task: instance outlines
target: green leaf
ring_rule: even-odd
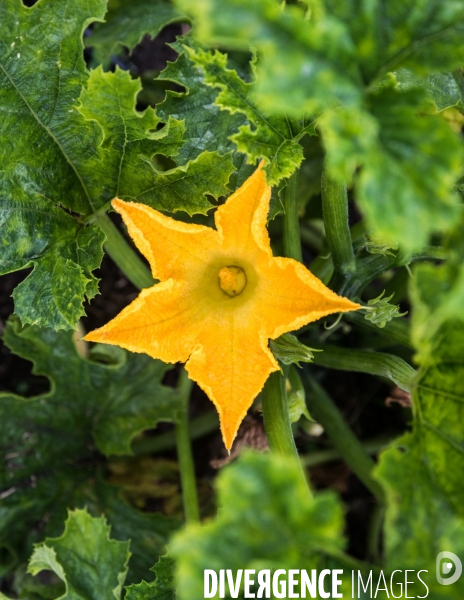
[[[280,6],[272,0],[208,0],[193,4],[185,0],[177,0],[177,4],[195,17],[197,35],[205,43],[240,49],[256,48],[261,56],[257,70],[256,100],[263,109],[275,112],[286,110],[299,115],[317,112],[334,103],[353,106],[362,104],[363,86],[380,80],[389,72],[405,66],[422,74],[427,70],[443,71],[458,68],[464,60],[462,37],[464,26],[464,9],[459,2],[449,5],[437,0],[425,3],[420,0],[414,0],[406,4],[400,0],[387,2],[359,2],[355,0],[341,3],[335,0],[310,2],[308,12],[299,6]]]
[[[359,3],[354,0],[342,3],[331,0],[326,0],[327,12],[332,16],[346,23],[356,46],[364,78],[368,81],[380,77],[384,72],[396,70],[400,65],[419,72],[452,70],[461,65],[464,57],[464,47],[462,43],[462,33],[464,29],[464,7],[460,2],[445,4],[439,0],[431,0],[425,3],[420,0],[412,0],[407,3],[398,0],[394,0],[385,4],[380,1]],[[351,18],[356,10],[356,19]]]
[[[424,75],[418,75],[408,69],[400,69],[396,74],[396,78],[399,83],[402,90],[421,88],[435,104],[438,111],[441,111],[451,107],[457,107],[462,108],[462,97],[460,89],[454,76],[450,73],[435,73]]]
[[[169,555],[163,555],[159,560],[152,570],[156,573],[156,578],[154,582],[148,583],[144,581],[138,584],[127,587],[126,600],[152,600],[156,598],[161,598],[164,600],[175,600],[176,596],[173,571],[174,567],[174,561]]]
[[[21,413],[27,404],[27,423],[49,424],[49,428],[63,431],[63,427],[74,428],[76,438],[80,444],[78,432],[91,431],[98,448],[106,455],[130,454],[130,444],[133,437],[145,429],[153,428],[160,420],[176,420],[181,404],[175,391],[160,384],[162,378],[169,367],[160,361],[153,360],[147,356],[134,354],[119,350],[117,362],[104,364],[87,360],[78,354],[70,332],[55,332],[30,326],[21,327],[17,319],[10,319],[3,339],[13,352],[34,362],[34,373],[47,376],[51,382],[51,392],[30,400],[8,395],[0,396],[5,411],[16,412],[16,419],[20,419]],[[73,407],[72,413],[66,414],[56,409],[65,405]],[[48,446],[45,440],[50,439],[51,431],[46,431],[41,446]],[[28,460],[24,466],[29,469],[34,468],[34,460]],[[73,413],[81,422],[72,424]],[[62,448],[55,448],[57,459]],[[63,420],[57,419],[61,412]]]
[[[167,91],[165,100],[156,107],[157,115],[167,123],[169,118],[184,121],[186,130],[184,137],[184,142],[177,156],[178,164],[184,164],[193,159],[197,158],[203,151],[218,152],[221,156],[235,149],[235,145],[229,140],[229,136],[236,132],[238,127],[246,123],[246,117],[239,113],[232,114],[226,111],[222,111],[215,102],[218,92],[205,83],[204,77],[188,53],[187,47],[196,48],[197,46],[191,38],[182,38],[170,45],[180,54],[174,63],[169,63],[164,71],[159,75],[158,79],[170,81],[184,87],[186,92]],[[239,156],[234,158],[235,164],[243,157]]]
[[[251,97],[253,84],[247,83],[240,78],[236,71],[227,68],[227,56],[217,51],[212,53],[201,50],[188,49],[192,61],[202,69],[206,83],[220,90],[215,103],[222,109],[229,111],[232,115],[237,114],[245,115],[249,123],[240,126],[238,132],[230,137],[239,151],[247,154],[247,162],[251,164],[262,158],[266,159],[265,170],[268,183],[273,185],[290,176],[299,166],[303,159],[303,150],[298,140],[306,133],[315,132],[312,123],[298,122],[284,116],[267,116],[256,106]]]
[[[276,113],[287,109],[295,114],[304,115],[314,113],[330,104],[335,99],[349,103],[357,103],[361,100],[360,79],[356,66],[356,51],[345,25],[332,18],[313,22],[304,18],[301,7],[288,7],[284,10],[272,0],[228,0],[224,2],[209,0],[194,5],[184,0],[177,0],[178,5],[195,16],[196,33],[206,43],[245,50],[250,47],[257,48],[261,54],[257,69],[257,78],[254,102],[264,110]]]
[[[459,141],[448,125],[440,116],[425,114],[424,96],[419,90],[400,92],[395,88],[384,87],[369,97],[371,112],[339,108],[326,112],[321,118],[320,123],[327,149],[327,160],[332,176],[339,180],[350,179],[357,166],[362,166],[355,176],[355,194],[367,219],[369,228],[374,230],[375,235],[393,244],[398,243],[407,251],[423,247],[432,232],[449,229],[455,222],[459,214],[458,200],[451,191],[461,168],[461,150]]]
[[[461,321],[464,302],[464,269],[462,265],[462,254],[458,253],[455,257],[451,256],[447,263],[440,265],[422,264],[414,267],[414,277],[411,282],[411,298],[413,303],[411,337],[417,351],[416,360],[422,363],[429,361],[434,361],[434,345],[441,334],[439,333],[447,322]]]
[[[121,542],[110,539],[110,528],[106,523],[104,518],[93,518],[84,510],[77,510],[70,512],[62,537],[53,539],[49,538],[42,544],[36,547],[29,563],[29,572],[35,575],[44,570],[51,570],[66,584],[66,592],[61,598],[67,600],[119,600],[127,571],[127,565],[130,555],[128,542]]]
[[[70,332],[56,332],[31,326],[21,327],[16,317],[7,322],[4,341],[14,353],[34,363],[33,373],[47,376],[51,390],[29,399],[7,393],[0,394],[0,452],[7,458],[0,472],[0,487],[4,492],[0,501],[0,545],[5,544],[11,554],[10,569],[17,555],[23,556],[44,526],[52,536],[62,521],[66,507],[90,506],[95,514],[105,511],[119,539],[134,538],[134,558],[130,564],[143,574],[166,542],[168,534],[177,526],[177,521],[157,515],[143,515],[132,509],[118,497],[119,489],[101,482],[102,455],[96,449],[107,454],[130,454],[130,442],[136,434],[155,425],[160,420],[174,421],[181,404],[177,392],[160,384],[167,366],[144,355],[132,354],[119,349],[109,359],[104,347],[98,347],[87,359],[78,354]],[[35,525],[43,520],[44,524],[38,530]],[[104,363],[96,362],[94,358],[104,359]]]
[[[113,486],[102,484],[96,486],[94,499],[89,498],[88,503],[89,507],[96,514],[103,512],[112,526],[113,537],[119,540],[131,540],[131,548],[132,556],[129,563],[129,571],[126,582],[129,584],[150,578],[150,568],[154,559],[164,552],[167,544],[173,532],[183,524],[175,518],[166,516],[160,513],[142,512],[136,510],[120,497],[119,490]]]
[[[95,225],[85,227],[97,212],[109,208],[109,201],[116,196],[145,202],[160,209],[205,212],[213,205],[204,197],[209,194],[216,198],[226,192],[226,185],[234,168],[229,156],[218,157],[213,153],[200,154],[196,161],[165,173],[158,171],[152,159],[155,154],[174,156],[182,145],[183,123],[170,118],[160,130],[161,121],[150,107],[142,113],[135,110],[136,98],[141,88],[140,82],[132,80],[128,72],[104,73],[101,67],[89,74],[83,59],[82,31],[90,22],[103,19],[105,0],[43,0],[30,8],[15,0],[8,0],[0,6],[0,19],[4,32],[0,48],[0,98],[5,110],[0,139],[3,150],[0,160],[0,198],[2,232],[0,274],[34,266],[34,270],[15,293],[15,310],[24,322],[61,329],[72,329],[81,315],[83,298],[92,298],[97,292],[97,281],[90,273],[100,265],[103,235]],[[17,134],[17,123],[21,122],[21,135]]]
[[[147,34],[154,38],[165,26],[173,23],[186,22],[190,20],[171,4],[163,0],[133,0],[129,3],[122,0],[110,0],[104,24],[95,24],[90,37],[86,39],[87,45],[93,48],[93,60],[106,66],[111,61],[111,56],[120,54],[124,46],[132,50]]]
[[[2,41],[0,45],[0,99],[4,109],[0,142],[3,150],[0,157],[0,201],[2,224],[0,274],[31,266],[36,267],[15,294],[16,310],[24,322],[51,326],[57,329],[73,327],[81,314],[84,295],[91,299],[95,294],[97,281],[90,272],[100,265],[103,236],[96,227],[85,228],[85,224],[60,208],[65,207],[75,213],[88,214],[97,204],[96,199],[90,197],[80,163],[88,153],[94,134],[92,128],[85,127],[80,116],[73,107],[87,76],[82,51],[82,31],[90,22],[104,17],[105,4],[103,0],[69,0],[43,1],[31,8],[15,0],[7,0],[0,5],[0,21],[2,25]]]
[[[158,173],[150,159],[155,154],[174,156],[182,143],[184,127],[181,122],[170,119],[165,127],[156,132],[156,128],[161,123],[150,106],[142,113],[135,111],[136,98],[142,88],[140,80],[133,80],[127,71],[123,71],[117,67],[114,73],[106,73],[99,67],[90,73],[87,85],[82,91],[77,109],[86,120],[97,123],[101,132],[101,138],[96,152],[89,156],[85,164],[86,171],[95,175],[90,184],[92,194],[106,203],[115,197],[130,199],[144,192],[153,182]],[[146,199],[153,202],[153,197],[148,194]]]
[[[146,179],[145,190],[132,197],[133,200],[151,205],[160,210],[175,212],[182,210],[191,215],[200,213],[205,214],[215,206],[205,197],[209,195],[217,198],[229,194],[227,184],[231,175],[235,169],[231,153],[222,156],[215,152],[204,151],[197,158],[182,166],[160,173],[153,180]]]
[[[165,172],[158,171],[151,160],[153,154],[160,153],[169,156],[175,155],[181,146],[184,127],[182,122],[169,117],[164,128],[154,131],[160,122],[153,109],[148,108],[142,113],[136,113],[134,109],[136,97],[141,88],[140,80],[132,80],[128,72],[118,69],[113,73],[106,73],[100,67],[91,73],[87,88],[81,94],[79,110],[87,120],[97,121],[101,129],[103,138],[98,149],[98,156],[89,157],[87,168],[99,174],[94,185],[99,188],[95,193],[110,200],[116,196],[126,200],[133,200],[145,203],[158,209],[172,211],[183,210],[191,214],[200,212],[205,213],[213,206],[205,197],[207,193],[216,198],[227,193],[226,185],[234,168],[230,155],[221,156],[216,152],[203,152],[193,161]]]
[[[222,471],[218,479],[219,502],[220,510],[217,518],[202,525],[192,523],[175,536],[170,546],[171,555],[177,560],[178,595],[181,600],[203,597],[203,569],[230,569],[235,573],[237,569],[258,568],[287,568],[310,569],[334,568],[343,561],[343,513],[341,505],[332,493],[323,493],[311,498],[299,472],[300,466],[287,457],[276,455],[245,454],[233,464]]]
[[[464,513],[462,502],[464,487],[461,472],[464,449],[464,436],[461,424],[464,418],[464,322],[448,322],[437,334],[433,354],[427,365],[421,369],[412,395],[415,418],[413,431],[396,442],[393,447],[383,454],[376,475],[386,489],[388,501],[385,535],[388,565],[392,569],[407,564],[410,569],[426,569],[435,574],[435,564],[438,553],[444,550],[453,552],[461,557],[464,551]],[[451,587],[449,592],[437,583],[434,576],[427,580],[432,592],[438,596],[453,599],[464,593],[464,583],[462,579]]]
[[[35,201],[27,201],[18,206],[12,201],[3,202],[0,223],[2,234],[0,244],[0,275],[31,266],[35,267],[32,272],[14,291],[15,309],[24,324],[53,327],[55,329],[73,329],[78,319],[85,314],[83,307],[84,296],[89,300],[96,296],[98,280],[92,275],[92,271],[99,267],[103,254],[102,246],[105,238],[100,229],[94,225],[86,226],[57,207],[51,206],[48,201],[37,197]]]

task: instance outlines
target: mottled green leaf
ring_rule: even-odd
[[[101,483],[102,456],[95,447],[107,454],[129,454],[131,440],[138,432],[153,427],[158,420],[175,420],[180,406],[179,398],[175,391],[159,384],[168,366],[145,355],[130,354],[119,349],[109,360],[104,347],[99,347],[86,359],[78,354],[70,332],[60,332],[28,326],[21,328],[17,318],[7,323],[4,340],[13,352],[34,363],[34,373],[47,376],[52,390],[29,399],[7,393],[0,394],[0,452],[7,458],[0,472],[0,544],[6,544],[12,556],[25,554],[40,530],[33,526],[44,519],[49,532],[54,535],[66,508],[87,505],[98,515],[104,509],[114,529],[115,535],[120,539],[134,538],[134,566],[142,572],[149,567],[153,558],[166,542],[167,535],[177,524],[171,519],[164,520],[160,515],[141,515],[118,498],[118,489]],[[96,362],[94,357],[104,361]]]
[[[239,151],[246,154],[249,163],[254,164],[262,158],[266,159],[265,172],[269,184],[274,185],[284,178],[289,177],[301,163],[303,159],[303,150],[298,140],[307,132],[314,132],[313,126],[309,123],[295,121],[285,116],[266,116],[251,98],[253,84],[247,83],[239,77],[236,71],[227,68],[227,56],[217,51],[213,53],[198,50],[188,49],[190,56],[194,63],[202,69],[206,83],[220,90],[215,103],[222,109],[228,111],[232,114],[241,114],[245,115],[249,123],[240,126],[238,132],[230,137]]]
[[[436,107],[439,111],[452,107],[462,107],[462,96],[457,82],[452,73],[434,73],[421,76],[408,69],[400,69],[396,74],[396,78],[402,90],[407,90],[413,88],[422,88],[429,98],[435,103]]]
[[[209,44],[242,49],[257,48],[261,56],[257,72],[256,98],[263,109],[275,112],[287,110],[300,115],[322,110],[334,102],[350,105],[361,104],[364,84],[375,83],[388,73],[401,67],[407,67],[423,73],[426,69],[440,71],[451,70],[461,65],[464,59],[464,46],[462,39],[464,28],[464,8],[459,1],[451,4],[435,0],[426,3],[416,0],[407,3],[397,0],[388,2],[351,0],[347,2],[332,0],[311,3],[307,13],[301,6],[281,6],[272,0],[208,0],[193,4],[185,0],[176,0],[179,6],[194,16],[197,34],[201,40]]]
[[[190,213],[206,211],[211,205],[205,198],[205,193],[217,197],[224,194],[232,168],[230,158],[220,157],[214,162],[215,153],[200,155],[196,163],[184,165],[180,171],[159,172],[152,161],[153,155],[174,156],[182,144],[184,124],[168,117],[164,128],[151,107],[142,113],[135,110],[136,98],[141,88],[140,81],[133,81],[127,72],[104,73],[101,67],[88,74],[83,58],[82,31],[90,23],[103,17],[106,6],[104,0],[43,0],[29,8],[18,0],[8,0],[0,6],[0,19],[3,34],[0,44],[0,104],[4,107],[0,138],[3,151],[0,160],[0,206],[2,213],[2,230],[0,274],[33,266],[34,270],[15,293],[15,310],[24,322],[61,329],[73,328],[81,315],[84,296],[91,298],[97,293],[97,282],[90,273],[100,265],[103,236],[96,226],[86,226],[96,212],[109,207],[109,203],[116,195],[128,199],[137,199],[165,210],[185,210]],[[182,180],[188,181],[189,193],[180,185]],[[18,122],[22,128],[18,136]]]
[[[113,486],[103,484],[96,487],[94,501],[88,500],[89,509],[93,509],[93,513],[103,512],[111,525],[114,538],[120,540],[131,540],[131,550],[132,554],[129,564],[129,571],[126,583],[140,582],[142,578],[146,580],[152,579],[150,568],[154,560],[164,552],[167,544],[173,532],[183,524],[175,518],[166,516],[160,513],[142,512],[135,510],[122,499]]]
[[[411,337],[418,352],[416,358],[420,362],[434,361],[434,346],[440,331],[447,321],[462,320],[464,301],[464,272],[462,258],[458,255],[455,259],[441,265],[424,264],[415,266],[414,277],[411,283],[411,296],[413,304]]]
[[[100,66],[91,72],[86,87],[82,91],[79,101],[78,110],[86,120],[96,122],[101,130],[101,140],[94,155],[89,156],[85,166],[88,172],[95,174],[90,184],[92,193],[106,203],[115,197],[132,198],[143,192],[156,180],[157,172],[150,158],[157,153],[167,156],[174,156],[181,144],[184,127],[181,122],[169,119],[165,128],[155,131],[160,123],[153,109],[149,107],[142,113],[135,111],[136,98],[142,87],[140,80],[133,80],[128,72],[117,68],[114,73],[105,73]],[[147,192],[146,201],[153,203],[157,201]]]
[[[99,267],[103,254],[102,248],[104,236],[100,229],[93,225],[87,226],[43,199],[38,198],[34,201],[23,202],[20,207],[12,201],[4,202],[1,210],[0,225],[2,233],[0,244],[0,275],[30,266],[34,267],[33,272],[14,290],[15,307],[23,322],[42,326],[47,325],[57,329],[73,329],[78,319],[84,315],[83,304],[84,297],[90,300],[96,295],[98,280],[92,275],[92,271]]]
[[[229,194],[227,184],[231,175],[235,169],[231,153],[222,156],[215,152],[204,151],[195,159],[184,165],[159,174],[150,181],[146,180],[143,191],[132,197],[133,200],[155,206],[159,210],[174,212],[181,210],[191,215],[198,213],[205,214],[214,206],[207,198],[207,194],[216,198]],[[155,202],[150,201],[153,197]]]
[[[319,119],[327,150],[327,159],[332,175],[339,180],[350,179],[356,168],[362,166],[355,176],[355,195],[375,235],[392,243],[400,243],[406,251],[423,247],[432,232],[448,229],[454,224],[459,213],[458,201],[451,189],[461,169],[461,150],[459,141],[446,122],[439,116],[424,113],[424,96],[418,89],[401,92],[392,87],[385,87],[369,96],[369,107],[371,112],[341,108],[327,112]]]
[[[272,0],[228,0],[224,2],[213,0],[192,4],[185,0],[177,0],[178,5],[195,16],[196,34],[206,43],[241,49],[256,48],[261,52],[257,70],[257,82],[254,90],[256,103],[264,110],[275,113],[286,109],[301,115],[314,113],[335,100],[351,103],[358,103],[363,95],[360,89],[361,82],[356,63],[356,50],[345,25],[334,18],[325,18],[316,22],[305,18],[302,10],[298,7],[287,6],[285,10]]]
[[[126,600],[153,600],[160,597],[164,600],[175,600],[176,596],[174,580],[174,561],[169,555],[163,555],[159,560],[152,570],[156,573],[156,578],[154,582],[148,583],[144,581],[138,584],[127,587]]]
[[[342,533],[343,523],[341,506],[333,494],[327,493],[310,496],[299,471],[300,466],[286,456],[249,454],[243,456],[235,463],[222,471],[218,479],[219,502],[220,510],[217,518],[202,525],[192,524],[175,536],[170,546],[170,552],[177,562],[178,596],[183,600],[203,597],[203,569],[232,569],[235,575],[237,569],[293,568],[302,569],[336,568],[343,560],[342,550],[344,543]]]
[[[87,77],[82,51],[82,30],[89,22],[103,17],[105,6],[104,0],[42,1],[30,9],[18,0],[7,0],[0,5],[1,40],[0,45],[0,102],[2,109],[0,132],[0,203],[2,223],[0,274],[31,266],[36,268],[15,294],[16,310],[24,322],[51,326],[57,329],[74,327],[81,313],[84,296],[93,297],[97,291],[96,282],[90,272],[100,265],[102,236],[96,227],[85,228],[83,223],[61,210],[63,206],[77,213],[90,214],[99,200],[90,197],[85,177],[81,170],[81,162],[90,151],[95,131],[85,125],[73,106]]]
[[[111,56],[120,54],[123,46],[133,49],[147,34],[154,38],[166,25],[173,23],[186,22],[190,20],[171,4],[164,0],[132,0],[128,3],[124,0],[110,0],[104,24],[96,24],[91,35],[87,40],[87,45],[93,47],[93,60],[106,65],[110,62]]]
[[[185,121],[186,131],[184,137],[184,142],[176,158],[178,164],[184,164],[190,160],[196,158],[205,150],[212,152],[216,151],[222,155],[235,149],[235,145],[230,141],[229,136],[236,132],[239,126],[243,125],[246,121],[245,115],[238,113],[232,114],[226,111],[221,111],[215,100],[219,92],[206,84],[202,71],[195,65],[186,48],[185,43],[189,47],[196,47],[190,38],[184,38],[170,45],[180,54],[174,63],[169,63],[158,79],[168,80],[184,87],[186,92],[167,91],[165,100],[156,107],[157,115],[166,122],[171,118]]]
[[[69,513],[63,535],[58,538],[47,538],[43,544],[36,547],[29,563],[29,572],[35,575],[44,570],[52,570],[65,584],[67,592],[60,598],[67,600],[119,600],[127,572],[127,565],[130,555],[128,542],[121,542],[110,539],[110,528],[103,517],[94,519],[84,510],[76,510]]]
[[[117,360],[111,364],[104,364],[86,359],[78,354],[70,332],[55,332],[30,326],[21,327],[16,319],[12,319],[7,326],[4,337],[5,342],[16,354],[34,362],[34,373],[47,376],[52,381],[51,392],[33,399],[26,399],[6,395],[0,396],[5,416],[12,418],[15,411],[17,420],[27,405],[27,424],[35,423],[39,425],[49,423],[49,428],[63,431],[64,426],[73,429],[73,418],[80,418],[80,423],[74,424],[75,438],[79,440],[78,429],[91,431],[100,450],[107,455],[130,453],[130,441],[138,433],[154,426],[161,420],[175,420],[180,407],[180,401],[174,390],[161,385],[160,381],[169,367],[160,361],[155,361],[147,356],[129,353],[119,350]],[[37,467],[33,458],[23,465],[29,470]],[[45,439],[50,438],[51,432],[47,431],[41,446],[47,446]],[[63,408],[67,405],[71,412],[67,415]],[[62,450],[55,448],[57,458]],[[63,421],[57,420],[56,415],[62,416]]]
[[[453,600],[464,593],[464,582],[462,578],[450,587],[439,586],[435,577],[435,566],[438,553],[445,550],[462,556],[464,549],[464,512],[462,502],[464,486],[461,474],[464,449],[464,435],[462,427],[464,416],[464,325],[462,320],[446,324],[436,336],[436,343],[428,364],[421,369],[412,395],[415,418],[413,431],[397,441],[382,457],[376,474],[386,490],[388,502],[385,536],[387,560],[390,569],[427,569],[431,575],[425,579],[431,590],[430,598],[449,598]]]
[[[385,4],[382,0],[360,2],[353,0],[341,3],[336,0],[325,0],[328,15],[346,24],[356,47],[364,79],[368,81],[379,77],[386,72],[395,70],[400,66],[407,67],[421,73],[430,70],[440,71],[451,70],[461,65],[464,58],[464,45],[462,39],[464,28],[464,7],[461,2],[444,3],[440,0],[411,0],[407,2],[400,0],[391,0]],[[355,12],[357,19],[352,19]]]

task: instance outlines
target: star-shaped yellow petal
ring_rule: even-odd
[[[88,334],[85,340],[118,345],[134,352],[142,352],[166,362],[186,362],[187,371],[211,399],[219,413],[224,443],[230,449],[241,421],[270,374],[280,368],[268,347],[268,341],[329,314],[357,310],[360,306],[334,293],[297,261],[273,256],[266,227],[271,192],[261,167],[215,212],[216,229],[177,221],[143,204],[113,200],[113,207],[122,217],[134,242],[150,263],[153,275],[160,283],[142,291],[138,297],[107,325]]]

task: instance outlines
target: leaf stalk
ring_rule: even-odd
[[[114,224],[106,213],[101,213],[95,216],[94,221],[102,230],[105,234],[107,239],[104,245],[105,250],[133,285],[139,289],[146,288],[153,286],[155,282],[148,267],[144,263],[133,248],[129,244]]]
[[[347,277],[352,276],[356,271],[356,265],[348,219],[348,201],[346,184],[337,182],[330,177],[325,166],[323,170],[321,188],[322,206],[327,243],[330,249],[334,265],[335,271]]]
[[[284,209],[283,230],[283,234],[284,252],[287,257],[292,258],[302,263],[302,252],[300,234],[298,207],[298,198],[297,194],[298,188],[298,170],[296,170],[287,181],[287,184],[281,193],[281,197]]]
[[[198,522],[200,519],[193,457],[189,432],[188,413],[188,405],[193,383],[189,378],[186,370],[182,368],[177,389],[183,401],[183,407],[180,415],[175,427],[176,433],[176,441],[182,490],[183,501],[185,518],[186,522]]]
[[[304,381],[307,392],[307,402],[310,413],[324,428],[335,447],[340,453],[344,460],[357,476],[382,504],[384,500],[384,493],[379,483],[372,478],[371,474],[375,464],[349,426],[332,400],[321,386],[305,372]]]

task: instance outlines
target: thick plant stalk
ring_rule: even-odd
[[[362,350],[342,348],[333,345],[323,344],[311,341],[311,346],[315,349],[323,350],[323,352],[315,353],[313,363],[332,369],[347,371],[361,372],[384,377],[391,380],[402,389],[408,392],[412,390],[414,380],[416,376],[416,372],[411,366],[398,356],[392,354]]]
[[[106,235],[107,239],[104,245],[106,251],[113,260],[129,280],[139,289],[150,287],[154,284],[154,280],[149,269],[127,242],[124,237],[113,223],[106,213],[100,213],[94,220]]]
[[[327,242],[331,252],[335,271],[346,277],[353,275],[356,271],[356,266],[348,220],[348,202],[346,184],[334,181],[328,174],[325,167],[322,176],[321,191],[324,222]]]
[[[372,478],[371,473],[375,464],[352,431],[334,403],[324,390],[313,378],[306,374],[305,381],[308,393],[307,402],[310,413],[324,428],[335,447],[348,465],[358,477],[381,503],[384,499],[384,493],[379,483]]]
[[[287,456],[292,457],[300,464],[301,470],[301,477],[307,484],[306,479],[295,444],[288,411],[288,403],[285,388],[285,377],[279,372],[274,372],[269,377],[264,387],[262,394],[262,407],[264,424],[269,445],[271,452]]]
[[[264,423],[269,444],[271,451],[289,456],[297,454],[289,417],[288,406],[285,388],[285,377],[279,372],[274,372],[269,376],[262,393],[262,404]]]
[[[181,396],[183,400],[183,406],[179,420],[176,424],[176,441],[182,490],[185,519],[188,522],[195,522],[199,521],[199,511],[193,458],[189,433],[188,418],[188,404],[193,382],[188,377],[187,371],[183,369],[180,376],[178,386],[178,392]]]

